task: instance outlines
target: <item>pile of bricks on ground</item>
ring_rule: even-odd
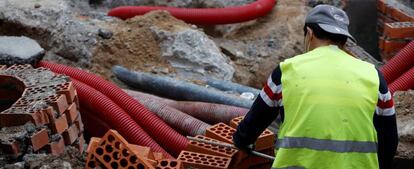
[[[380,35],[379,46],[380,50],[380,54],[383,60],[389,60],[400,50],[411,41],[414,39],[414,10],[400,3],[395,1],[385,0],[377,0],[378,18],[378,23],[377,30]]]
[[[83,126],[79,111],[79,105],[76,91],[68,76],[57,75],[47,69],[41,68],[34,69],[31,65],[13,65],[9,67],[5,66],[0,66],[0,102],[3,103],[0,111],[0,153],[12,159],[15,159],[26,153],[43,152],[58,155],[64,153],[66,145],[76,146],[81,152],[84,143],[83,132]]]
[[[149,147],[143,147],[136,145],[130,144],[124,139],[114,130],[110,130],[101,138],[92,138],[87,151],[88,153],[86,168],[125,168],[132,169],[136,168],[159,169],[191,168],[208,169],[226,169],[271,168],[272,160],[247,154],[244,152],[228,147],[190,140],[186,150],[182,151],[176,159],[163,159],[162,153],[152,153]],[[236,129],[235,129],[243,117],[239,117],[234,119],[230,122],[230,126],[223,123],[219,123],[208,128],[205,135],[198,135],[196,138],[203,140],[221,143],[232,143],[232,136]],[[259,137],[257,141],[255,150],[274,157],[274,148],[275,136],[271,131],[266,129]]]
[[[86,169],[101,168],[110,168],[115,169],[119,168],[134,169],[168,169],[183,169],[182,162],[172,159],[164,159],[163,154],[158,152],[152,152],[150,148],[132,144],[129,144],[117,131],[113,130],[109,130],[102,138],[97,138],[95,137],[91,138],[89,145],[87,149],[88,157],[87,155]]]

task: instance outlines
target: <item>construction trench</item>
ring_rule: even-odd
[[[411,1],[399,0],[299,0],[228,0],[161,0],[157,1],[143,0],[85,0],[80,2],[73,0],[1,0],[0,8],[0,169],[39,168],[187,168],[271,168],[272,160],[248,154],[231,147],[216,144],[232,143],[232,136],[238,124],[249,109],[268,76],[277,64],[285,59],[303,53],[303,25],[305,16],[311,7],[319,3],[327,3],[344,9],[351,18],[350,31],[358,39],[358,45],[348,41],[345,49],[349,54],[375,65],[382,71],[393,95],[396,109],[399,141],[394,167],[400,169],[412,168],[414,164],[414,90],[414,7]],[[255,151],[274,157],[274,144],[276,140],[277,125],[273,124],[258,137]]]

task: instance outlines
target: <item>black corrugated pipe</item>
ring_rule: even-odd
[[[250,87],[235,83],[228,81],[211,78],[206,78],[206,83],[211,86],[215,88],[219,89],[223,91],[230,91],[237,92],[241,94],[247,92],[253,93],[256,98],[260,92],[260,90],[255,88]]]

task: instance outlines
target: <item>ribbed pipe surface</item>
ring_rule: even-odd
[[[83,123],[84,123],[84,128],[87,133],[92,137],[100,137],[104,136],[107,131],[112,128],[98,115],[96,115],[100,112],[93,112],[88,110],[85,106],[81,106],[80,110]]]
[[[413,65],[414,67],[414,41],[413,41],[408,44],[402,49],[390,60],[382,67],[381,68],[382,74],[383,72],[384,77],[388,84],[392,84],[391,83],[405,72],[409,70]]]
[[[89,86],[77,80],[71,79],[77,91],[79,98],[81,106],[83,106],[90,110],[101,113],[101,117],[105,117],[103,118],[109,121],[106,122],[109,124],[131,143],[150,147],[155,151],[165,154],[170,157],[170,155],[147,134],[124,110],[117,105],[110,99],[100,92]]]
[[[185,149],[188,143],[188,140],[169,126],[153,113],[149,111],[142,105],[124,92],[117,86],[95,75],[76,68],[44,61],[39,62],[39,66],[45,67],[50,69],[54,72],[67,75],[84,83],[94,88],[103,94],[108,97],[115,103],[124,110],[129,113],[138,125],[144,128],[144,129],[154,140],[166,150],[170,153],[176,156],[183,150]]]
[[[414,89],[414,67],[411,68],[411,69],[398,78],[392,83],[389,86],[390,92],[393,93],[397,91],[406,91],[410,89]]]
[[[172,15],[177,18],[189,23],[198,24],[203,24],[207,25],[212,24],[227,24],[243,22],[255,19],[263,16],[270,12],[276,4],[276,0],[260,0],[246,5],[234,7],[216,8],[187,8],[165,7],[143,6],[123,6],[115,8],[109,11],[107,15],[117,17],[123,19],[131,18],[138,15],[142,15],[151,11],[158,10],[163,10],[168,11]]]
[[[205,122],[209,124],[215,124],[221,122],[225,123],[229,123],[231,119],[237,117],[247,115],[248,109],[232,106],[218,104],[199,102],[195,102],[177,101],[163,98],[149,94],[131,90],[123,90],[128,94],[133,97],[137,99],[143,99],[143,98],[156,101],[161,102],[168,105],[189,115]]]
[[[147,97],[141,97],[137,96],[139,97],[134,97],[134,98],[146,107],[152,112],[156,113],[157,115],[171,126],[182,134],[185,135],[189,136],[204,135],[206,130],[210,125],[178,110],[163,103],[156,100],[153,100]]]

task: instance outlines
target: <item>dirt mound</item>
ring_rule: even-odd
[[[113,65],[122,65],[130,69],[156,73],[166,73],[174,72],[174,70],[171,66],[165,59],[161,58],[160,48],[153,34],[150,30],[150,27],[156,26],[165,30],[174,31],[177,27],[177,25],[186,26],[190,26],[182,21],[176,19],[166,12],[160,11],[156,11],[142,16],[138,16],[126,21],[121,21],[110,24],[108,29],[113,32],[113,36],[109,39],[101,41],[98,45],[93,58],[91,71],[99,74],[108,79],[114,79],[114,77],[110,70]]]
[[[394,97],[395,101],[395,105],[397,116],[397,122],[399,135],[400,141],[399,139],[399,144],[396,157],[406,159],[414,159],[414,106],[413,102],[414,100],[414,90],[404,92],[396,92]]]

